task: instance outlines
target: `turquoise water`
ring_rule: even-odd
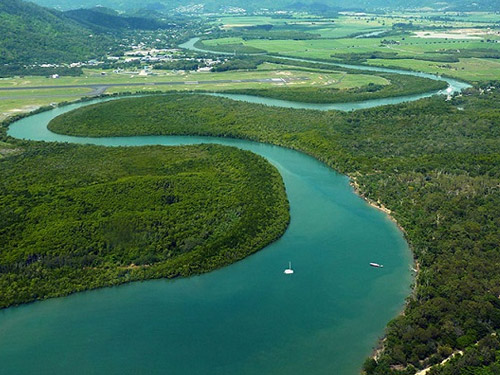
[[[217,143],[249,150],[267,158],[282,174],[290,201],[291,223],[283,237],[256,254],[228,267],[205,275],[172,281],[156,280],[86,292],[0,311],[0,374],[303,374],[324,374],[347,375],[359,373],[363,360],[368,356],[388,321],[402,309],[404,299],[410,292],[411,275],[409,269],[412,262],[410,251],[401,233],[386,215],[368,205],[354,193],[346,178],[312,158],[298,152],[274,146],[238,140],[203,137],[173,137],[157,136],[102,138],[79,138],[54,134],[45,128],[53,117],[91,102],[59,108],[23,119],[10,126],[9,133],[13,137],[36,140],[95,144],[109,146],[174,145],[204,143]],[[243,95],[222,95],[233,99],[284,107],[326,110],[332,109],[349,110],[398,103],[436,94],[384,99],[360,103],[323,104],[297,103]],[[423,73],[348,65],[352,68],[422,76],[447,81],[452,93],[470,86],[464,83]],[[282,274],[291,260],[296,273],[292,277]],[[383,269],[370,268],[369,261],[385,264]]]
[[[13,137],[37,140],[100,144],[109,146],[172,145],[214,142],[249,150],[265,157],[278,168],[284,179],[291,208],[291,223],[283,237],[256,254],[228,267],[205,275],[172,281],[156,280],[86,292],[0,311],[0,373],[11,374],[344,374],[358,374],[364,359],[371,351],[388,321],[402,309],[404,299],[410,292],[412,257],[402,234],[386,215],[368,205],[354,193],[346,178],[310,157],[298,152],[274,146],[238,140],[201,137],[170,137],[158,136],[114,138],[80,138],[57,135],[48,131],[46,125],[50,119],[85,103],[60,108],[23,119],[10,126],[9,133]],[[296,273],[292,277],[282,274],[291,260]],[[369,267],[370,262],[383,263],[383,269]]]

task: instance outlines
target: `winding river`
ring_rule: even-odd
[[[65,112],[92,103],[88,102],[58,108],[23,119],[11,125],[9,135],[19,138],[52,142],[88,143],[109,146],[175,145],[205,143],[216,143],[246,149],[263,156],[277,167],[283,177],[290,203],[291,223],[283,237],[256,254],[228,267],[204,275],[171,281],[155,280],[96,290],[7,309],[0,310],[0,373],[11,374],[300,374],[324,374],[353,375],[358,373],[365,357],[369,355],[388,321],[400,312],[405,298],[410,293],[412,256],[401,232],[385,214],[371,207],[353,192],[346,178],[316,160],[301,153],[275,146],[240,140],[202,137],[145,136],[135,137],[83,138],[59,135],[49,132],[46,127],[51,119]],[[289,277],[282,273],[291,260],[296,273]],[[383,263],[385,268],[371,268],[369,262]]]
[[[447,89],[418,94],[353,102],[341,103],[300,103],[291,101],[267,98],[258,96],[248,95],[218,93],[213,95],[225,97],[231,99],[272,106],[289,108],[321,110],[325,111],[330,110],[336,110],[347,111],[370,108],[385,105],[413,101],[436,95],[457,93],[471,86],[470,84],[450,78],[421,72],[362,65],[356,65],[321,61],[275,55],[270,56],[285,60],[318,63],[331,66],[370,72],[375,72],[388,73],[413,76],[441,81],[445,81],[448,85]],[[181,48],[201,52],[228,55],[233,55],[232,53],[220,52],[205,50],[195,47],[200,38],[196,37],[180,45]]]

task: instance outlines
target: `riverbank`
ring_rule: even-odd
[[[367,197],[360,187],[357,181],[355,176],[349,176],[349,183],[352,187],[357,195],[364,199],[369,205],[385,213],[390,220],[395,223],[400,230],[405,234],[406,234],[404,229],[397,221],[392,214],[392,211],[386,207],[379,201],[375,201]]]
[[[439,355],[431,349],[448,343],[446,333],[429,327],[420,318],[434,302],[434,296],[442,295],[437,301],[446,305],[446,309],[433,313],[440,326],[448,323],[448,317],[462,317],[465,310],[469,318],[477,318],[478,309],[469,309],[478,294],[496,301],[497,291],[491,292],[490,283],[497,278],[493,263],[494,252],[483,252],[480,248],[489,248],[487,236],[476,234],[472,244],[470,236],[474,227],[488,230],[498,212],[489,210],[486,216],[479,214],[484,207],[495,207],[498,198],[494,193],[499,177],[477,171],[490,171],[498,162],[492,154],[483,154],[485,138],[492,149],[498,149],[497,139],[484,129],[495,125],[498,111],[494,105],[499,95],[491,90],[486,94],[471,89],[461,97],[447,101],[438,97],[407,104],[346,113],[282,109],[202,96],[195,102],[189,98],[143,99],[134,103],[124,102],[114,108],[128,120],[113,124],[113,106],[103,105],[71,114],[68,122],[58,119],[72,132],[90,131],[98,136],[187,133],[251,139],[297,149],[348,175],[363,179],[364,196],[378,197],[386,212],[392,215],[397,212],[398,224],[403,227],[417,259],[425,268],[403,314],[398,316],[401,306],[391,316],[397,316],[389,327],[390,347],[374,366],[399,368],[411,364],[417,368],[425,368]],[[142,127],[136,127],[137,120],[129,113],[135,105],[157,113],[162,119],[161,124],[141,114]],[[419,341],[419,336],[412,337],[410,343],[406,343],[405,328],[422,330],[433,335],[432,346]],[[456,267],[465,255],[468,260],[460,276],[476,287],[474,295],[453,277]],[[396,349],[405,357],[403,364],[387,357]],[[417,345],[429,351],[427,358],[414,352]],[[470,138],[456,127],[456,123],[466,124]],[[89,128],[83,130],[80,116],[84,116]],[[104,127],[101,118],[111,118]],[[466,337],[454,344],[459,348]],[[477,116],[481,116],[484,122],[477,122]],[[469,150],[478,150],[474,155]],[[462,207],[459,213],[455,207]]]
[[[0,200],[0,209],[4,214],[2,241],[5,245],[0,260],[0,308],[69,294],[80,291],[146,279],[184,277],[211,271],[239,260],[261,249],[281,237],[289,224],[289,208],[284,186],[279,173],[262,158],[248,152],[216,145],[181,147],[110,148],[24,142],[21,156],[11,155],[0,160],[0,187],[17,198]]]
[[[145,323],[146,336],[122,341],[121,350],[131,350],[137,354],[148,350],[150,362],[188,371],[185,359],[197,355],[196,370],[203,374],[207,368],[217,368],[222,375],[237,372],[280,374],[298,370],[312,374],[330,371],[333,367],[342,374],[358,374],[363,359],[389,319],[399,310],[410,283],[407,266],[410,255],[400,232],[377,211],[367,206],[350,188],[345,177],[337,174],[320,162],[302,153],[270,145],[226,138],[156,136],[113,138],[79,138],[55,134],[47,131],[46,126],[50,119],[77,106],[69,106],[41,114],[36,118],[26,118],[10,127],[9,134],[23,139],[28,134],[38,140],[95,143],[109,145],[180,144],[184,142],[221,143],[247,149],[265,156],[278,168],[284,179],[289,199],[292,218],[284,236],[256,255],[215,272],[200,277],[179,279],[174,282],[154,281],[78,294],[59,300],[26,306],[19,310],[5,310],[5,316],[14,318],[25,327],[23,313],[51,307],[83,312],[87,310],[70,306],[82,300],[87,309],[99,305],[99,314],[88,312],[79,318],[79,327],[96,326],[94,318],[99,320],[98,329],[94,329],[93,347],[101,353],[100,338],[120,335],[113,330],[118,324],[108,324],[108,314],[127,325],[137,325],[138,320]],[[366,272],[368,261],[374,254],[385,264],[392,265],[382,272]],[[192,324],[196,325],[196,336],[201,345],[190,344],[187,353],[182,344],[165,349],[170,342],[183,343],[191,334]],[[27,364],[17,361],[13,355],[5,368],[26,368]],[[107,354],[106,358],[98,357],[98,363],[113,363],[114,368],[121,368],[122,363],[113,362],[113,357]],[[291,260],[295,271],[293,277],[284,277],[283,269]],[[7,323],[11,328],[2,336],[7,337],[24,329],[16,324]],[[228,340],[227,334],[245,335],[244,342]],[[222,370],[214,360],[220,360],[221,353],[229,353]],[[356,326],[346,331],[342,327],[356,315]],[[310,306],[315,305],[314,325],[304,325],[311,316]],[[53,357],[49,353],[36,361],[45,364]],[[155,323],[155,332],[151,334],[146,325],[153,319]],[[71,344],[61,338],[67,353],[72,353]],[[273,351],[273,356],[262,358],[259,353]],[[73,357],[72,364],[78,363],[80,368],[88,367]],[[75,316],[58,310],[57,316]],[[72,327],[72,337],[81,337]],[[35,340],[44,340],[44,334],[39,334]],[[51,329],[51,338],[60,334]],[[300,348],[301,356],[294,350],[297,344]],[[49,344],[51,354],[58,350]],[[137,304],[148,307],[137,311]],[[210,348],[203,344],[207,339],[211,343]],[[17,345],[10,345],[9,350],[17,350]],[[315,366],[311,368],[309,360],[314,360]],[[380,301],[384,301],[384,309],[380,309]],[[65,318],[60,318],[60,325],[64,325]],[[280,306],[280,313],[276,314],[276,306]],[[0,342],[0,353],[5,352]],[[326,326],[330,334],[324,335]],[[192,103],[192,95],[187,100]]]
[[[413,267],[410,269],[414,272],[413,277],[414,281],[413,283],[412,294],[414,294],[418,288],[416,282],[420,267],[418,260],[416,259],[414,250],[408,238],[405,230],[398,222],[393,215],[391,210],[386,207],[379,201],[375,201],[369,198],[365,195],[356,179],[356,176],[349,176],[349,183],[357,195],[361,197],[367,204],[374,208],[383,212],[398,228],[404,235],[408,242],[413,256]],[[377,344],[374,348],[370,357],[376,361],[378,361],[380,357],[384,352],[386,347],[386,333],[384,336],[378,340]],[[397,315],[400,316],[404,315],[406,307],[406,304]],[[425,373],[421,374],[425,375]]]

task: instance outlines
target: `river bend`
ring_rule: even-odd
[[[353,375],[359,373],[364,358],[369,355],[388,321],[400,312],[405,298],[410,292],[412,256],[401,232],[385,214],[371,207],[353,192],[347,178],[314,159],[299,152],[275,146],[240,140],[204,137],[156,136],[88,138],[59,135],[46,130],[51,118],[94,101],[66,106],[25,118],[9,126],[9,136],[30,140],[92,144],[107,146],[179,145],[205,143],[216,143],[252,151],[264,157],[277,167],[283,177],[290,203],[291,223],[283,237],[259,252],[235,264],[204,275],[175,280],[155,280],[96,290],[7,309],[0,310],[0,343],[1,373],[10,374],[211,374],[326,374]],[[289,261],[293,262],[295,274],[289,277],[282,274]],[[368,267],[374,261],[386,265],[383,269]],[[271,99],[259,98],[259,103],[274,105]],[[299,108],[311,108],[311,104],[298,103]]]

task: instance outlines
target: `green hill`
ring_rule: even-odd
[[[109,53],[117,53],[121,48],[115,38],[128,30],[144,30],[167,29],[175,26],[164,21],[143,17],[129,17],[120,15],[116,11],[101,7],[90,9],[81,9],[64,12],[39,6],[35,4],[19,0],[0,0],[0,61],[1,71],[18,71],[26,65],[38,64],[86,61],[90,59],[97,59]]]
[[[108,8],[100,7],[89,9],[81,9],[65,11],[63,15],[97,32],[116,31],[127,29],[152,30],[171,28],[175,26],[166,22],[154,19],[143,17],[135,17],[121,16],[115,11]]]
[[[76,61],[92,59],[102,55],[112,47],[112,38],[105,35],[94,35],[92,30],[65,16],[59,11],[51,10],[29,3],[18,0],[10,0],[8,1],[0,1],[0,64],[38,64]]]

